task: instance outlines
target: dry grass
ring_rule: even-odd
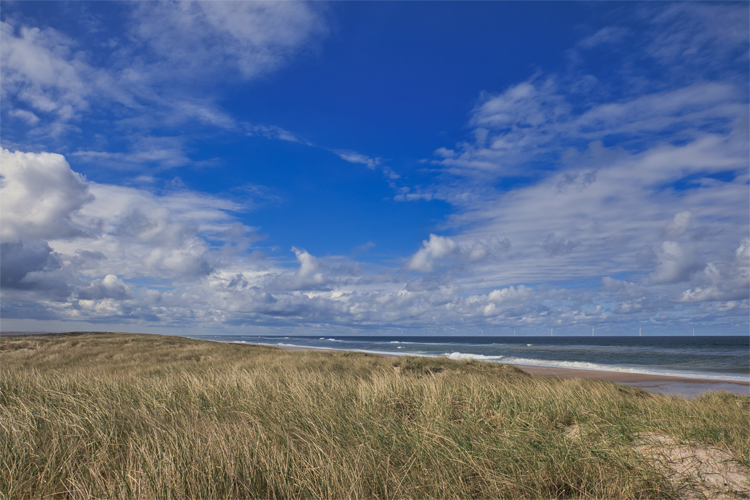
[[[0,498],[471,498],[656,498],[677,496],[686,485],[671,483],[667,474],[636,449],[638,436],[655,433],[721,450],[740,468],[748,467],[750,398],[723,393],[686,401],[604,382],[576,379],[564,381],[532,377],[506,365],[421,358],[390,358],[343,352],[290,352],[256,346],[202,342],[177,337],[84,333],[0,338]]]

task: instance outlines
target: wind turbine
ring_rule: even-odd
[[[592,329],[592,337],[595,336],[595,330],[593,326]]]
[[[639,337],[643,336],[642,335],[642,329],[643,328],[639,327]]]

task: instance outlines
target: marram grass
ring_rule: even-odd
[[[687,401],[608,383],[581,379],[561,380],[533,377],[506,365],[421,358],[391,358],[344,352],[288,352],[266,347],[214,343],[151,335],[79,334],[0,338],[0,498],[212,498],[669,498],[680,492],[635,451],[633,444],[639,432],[655,432],[728,450],[745,467],[750,456],[750,398],[721,393]],[[576,424],[577,436],[568,432]]]

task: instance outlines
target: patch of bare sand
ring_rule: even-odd
[[[696,443],[679,443],[667,436],[653,433],[642,433],[637,439],[635,449],[667,476],[672,483],[678,486],[680,494],[679,498],[685,500],[709,499],[714,500],[737,499],[750,497],[750,472],[735,461],[729,452],[717,448],[702,446]]]
[[[580,427],[576,424],[566,427],[565,434],[565,438],[575,441],[580,439],[581,437]]]

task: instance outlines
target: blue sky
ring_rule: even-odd
[[[2,330],[100,329],[157,332],[226,333],[438,333],[463,332],[542,334],[552,328],[561,334],[628,334],[642,330],[654,334],[747,334],[749,324],[750,242],[748,179],[748,7],[746,2],[677,3],[597,2],[3,2],[2,6],[1,209]]]

